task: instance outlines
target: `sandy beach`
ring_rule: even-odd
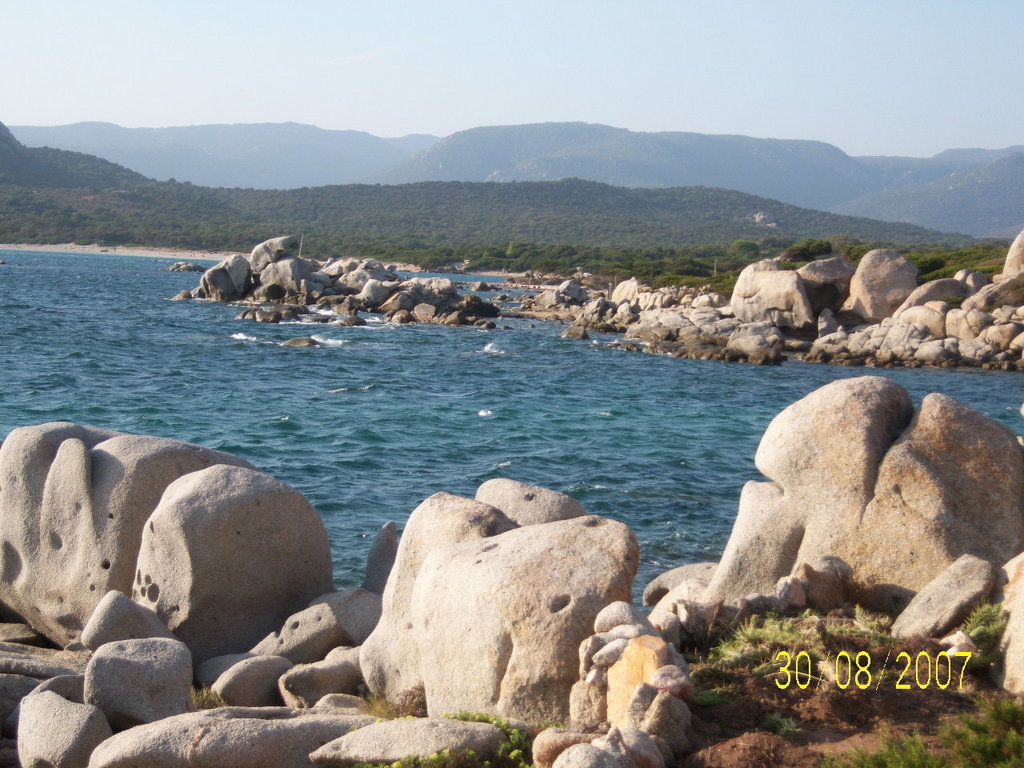
[[[106,254],[193,261],[219,262],[233,253],[224,251],[214,252],[180,249],[151,247],[107,246],[66,243],[64,244],[0,244],[0,250],[63,253]]]

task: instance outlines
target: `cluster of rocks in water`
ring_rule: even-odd
[[[327,533],[318,515],[299,493],[234,456],[180,442],[65,423],[18,428],[0,445],[0,604],[10,624],[0,626],[0,714],[9,763],[41,768],[339,766],[469,750],[486,759],[508,738],[495,725],[444,718],[461,710],[499,716],[533,729],[536,765],[664,768],[697,748],[690,705],[695,690],[681,649],[712,624],[735,623],[760,612],[833,611],[858,604],[895,615],[894,635],[943,637],[981,600],[1000,600],[1009,617],[999,681],[1009,690],[1024,693],[1024,452],[1011,431],[943,395],[928,395],[916,412],[907,392],[885,378],[863,377],[830,383],[779,413],[765,432],[755,462],[768,480],[745,485],[734,528],[720,562],[686,565],[657,577],[644,591],[643,608],[630,600],[639,558],[638,542],[625,524],[591,514],[565,494],[507,479],[487,480],[471,499],[438,492],[413,509],[399,538],[392,522],[377,532],[361,588],[334,590]],[[419,701],[423,717],[382,721],[367,713],[368,695],[400,705]],[[193,691],[209,685],[226,705],[197,711]],[[970,649],[972,640],[962,632],[948,639],[954,650]]]
[[[965,366],[1024,371],[1024,231],[1009,248],[1002,272],[992,282],[986,274],[966,270],[918,286],[918,267],[893,250],[875,250],[865,254],[856,268],[841,257],[821,259],[790,270],[778,259],[761,260],[744,268],[730,297],[702,288],[672,286],[653,289],[632,278],[604,291],[586,286],[586,279],[570,279],[526,297],[506,316],[554,319],[569,325],[561,335],[584,340],[589,331],[624,334],[623,348],[687,358],[778,364],[790,355],[804,361],[873,366]],[[460,295],[457,283],[447,278],[403,278],[394,268],[372,259],[339,259],[325,263],[301,257],[296,237],[279,237],[258,244],[248,256],[234,255],[205,271],[198,289],[180,292],[174,299],[202,298],[251,304],[238,317],[263,322],[297,321],[363,325],[360,312],[378,313],[396,324],[421,322],[494,328],[506,295],[493,304],[477,295],[490,289],[488,283],[469,284],[470,292]],[[290,346],[319,346],[311,337],[286,341]],[[194,266],[181,262],[171,269],[190,269]]]
[[[743,269],[730,298],[704,289],[672,287],[651,289],[631,278],[606,291],[590,292],[573,279],[524,303],[524,309],[540,316],[553,316],[571,324],[564,335],[583,339],[588,331],[624,333],[627,348],[691,358],[746,361],[760,364],[781,362],[788,353],[806,361],[875,366],[970,366],[1024,371],[1024,231],[1009,248],[1002,273],[992,281],[983,273],[963,270],[950,277],[917,285],[918,267],[893,250],[875,250],[865,254],[856,268],[840,256],[814,261],[792,271],[777,259],[759,261]]]
[[[447,325],[473,325],[493,329],[493,318],[499,317],[499,307],[483,300],[475,293],[460,295],[456,283],[448,278],[402,278],[393,266],[387,266],[374,259],[338,259],[324,263],[299,255],[300,241],[294,237],[278,237],[258,244],[248,256],[233,255],[205,271],[197,289],[179,293],[174,299],[205,299],[228,302],[247,302],[253,305],[241,313],[238,318],[273,323],[300,319],[354,325],[366,324],[359,312],[381,313],[388,321],[399,323],[426,322]]]

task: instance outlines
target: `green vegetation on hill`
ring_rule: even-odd
[[[89,190],[34,190],[19,186],[0,186],[0,198],[5,210],[19,211],[0,220],[0,237],[3,241],[134,243],[214,249],[242,249],[280,232],[305,233],[307,244],[317,252],[341,254],[380,251],[417,252],[449,247],[457,257],[469,249],[527,243],[541,247],[564,246],[622,249],[674,248],[731,244],[734,240],[785,240],[788,245],[804,237],[827,238],[839,232],[867,242],[966,244],[970,239],[913,226],[833,215],[728,190],[700,187],[661,189],[624,189],[597,183],[570,180],[557,182],[503,183],[430,182],[397,186],[351,185],[286,190],[212,189],[185,184],[152,182],[123,189]]]
[[[908,225],[835,215],[729,190],[707,187],[631,189],[575,179],[552,182],[427,182],[399,185],[349,185],[280,190],[209,188],[185,183],[152,181],[98,158],[65,151],[25,148],[0,124],[0,242],[143,245],[212,250],[248,250],[255,243],[280,234],[304,235],[305,252],[316,257],[370,256],[435,268],[458,265],[474,269],[571,273],[578,269],[618,277],[636,276],[657,284],[708,282],[727,289],[737,270],[754,260],[783,254],[796,262],[839,251],[855,258],[875,244],[917,249],[923,272],[954,270],[977,260],[954,249],[972,246],[969,238]]]

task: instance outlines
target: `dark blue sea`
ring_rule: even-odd
[[[614,336],[585,342],[561,339],[558,325],[509,320],[510,331],[372,322],[365,327],[274,325],[234,320],[238,306],[200,302],[171,302],[169,297],[198,283],[198,273],[169,273],[170,259],[0,251],[0,404],[0,436],[21,425],[64,419],[123,431],[171,437],[242,455],[261,469],[299,489],[322,514],[331,537],[337,586],[358,585],[371,536],[387,519],[402,525],[418,502],[439,490],[470,496],[483,480],[503,476],[563,491],[579,499],[589,511],[629,523],[641,543],[640,585],[667,567],[719,557],[731,529],[742,484],[759,477],[752,460],[762,432],[779,410],[830,380],[873,373],[899,381],[918,399],[933,390],[951,395],[1020,433],[1023,374],[966,370],[869,370],[788,362],[777,368],[685,360],[626,352],[607,346]],[[326,346],[318,349],[284,348],[278,342],[312,334]]]

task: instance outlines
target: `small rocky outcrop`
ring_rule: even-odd
[[[498,307],[485,301],[475,294],[460,295],[454,282],[446,278],[405,278],[375,259],[337,259],[326,263],[300,256],[299,239],[292,237],[276,237],[257,245],[248,257],[232,256],[207,271],[191,297],[223,301],[248,301],[263,305],[280,305],[278,309],[254,308],[244,311],[239,317],[264,322],[275,322],[309,314],[307,307],[315,306],[321,312],[335,313],[339,324],[360,324],[357,312],[378,312],[397,322],[411,320],[449,325],[481,324],[499,314]],[[577,284],[566,286],[562,297],[585,295]],[[286,318],[286,307],[295,307]]]

